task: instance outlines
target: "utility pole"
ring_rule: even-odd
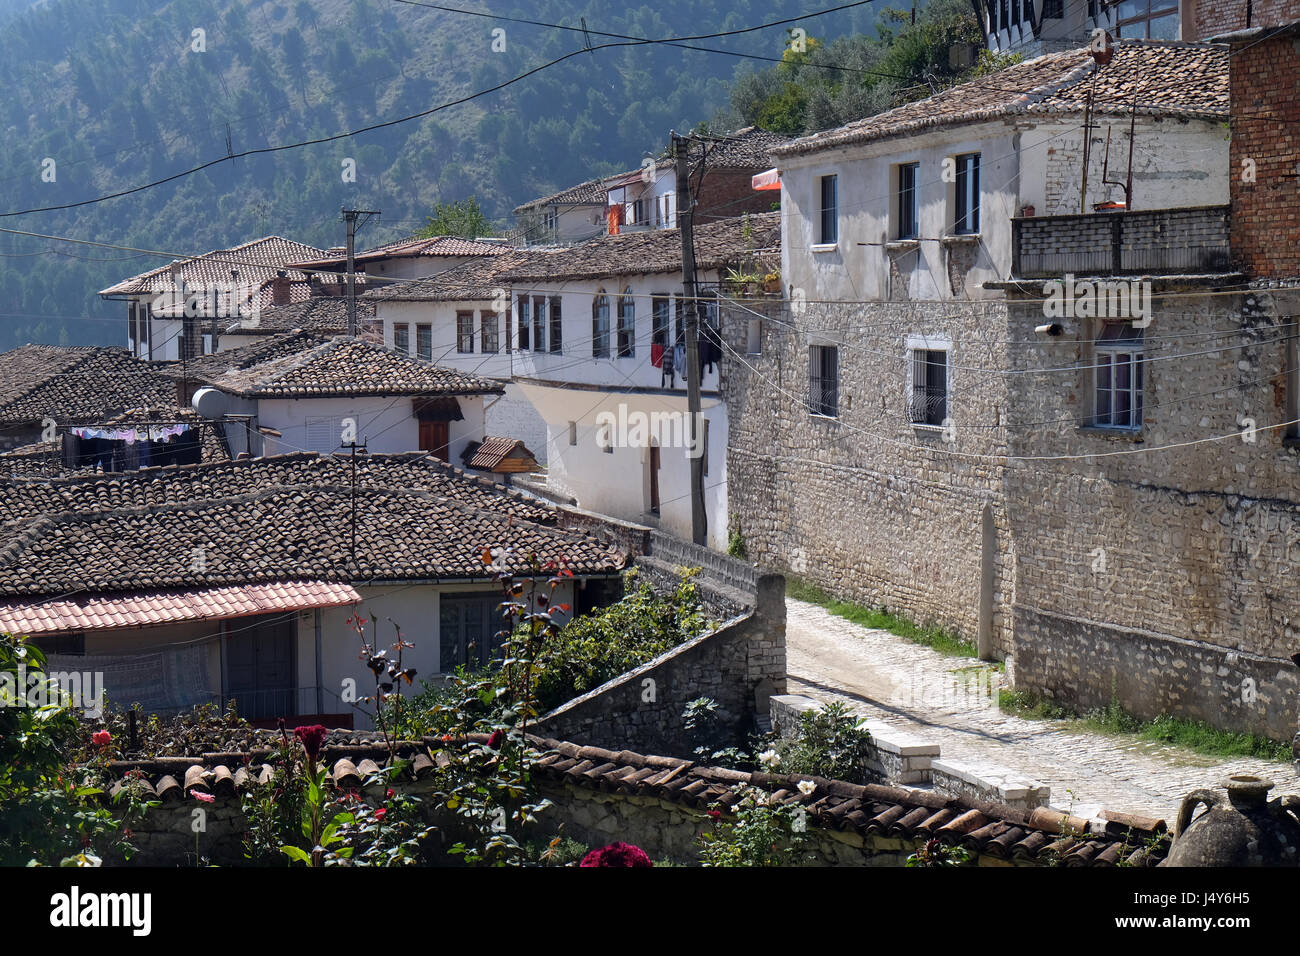
[[[354,566],[356,562],[357,499],[356,456],[358,451],[369,453],[365,443],[358,445],[354,440],[340,447],[350,449],[351,479],[350,551],[350,556]]]
[[[693,200],[689,185],[690,166],[689,159],[690,138],[672,132],[671,136],[675,156],[677,217],[682,246],[683,291],[685,300],[684,319],[686,362],[691,491],[692,539],[698,545],[707,545],[707,520],[704,497],[703,476],[704,461],[699,447],[701,423],[700,367],[698,359],[698,314],[693,236]]]
[[[342,215],[347,227],[346,238],[346,246],[347,264],[346,268],[347,298],[347,334],[354,338],[357,334],[358,328],[356,308],[354,258],[355,246],[355,236],[358,225],[358,218],[363,216],[362,225],[371,217],[380,215],[379,211],[343,209]]]

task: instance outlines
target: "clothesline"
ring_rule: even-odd
[[[73,427],[68,430],[73,434],[82,439],[101,439],[115,441],[123,441],[128,445],[141,441],[165,442],[190,430],[191,425],[182,423],[171,425],[157,425],[145,427],[119,428]]]

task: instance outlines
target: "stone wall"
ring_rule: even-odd
[[[731,619],[714,630],[685,643],[544,715],[535,726],[536,733],[616,750],[631,749],[651,753],[688,756],[689,744],[681,716],[688,702],[706,696],[718,703],[719,730],[738,745],[768,714],[768,697],[785,691],[785,630],[784,577],[766,574],[757,579],[753,609]]]
[[[1016,559],[1015,684],[1080,709],[1104,705],[1113,699],[1146,718],[1167,713],[1288,740],[1295,731],[1300,674],[1287,658],[1300,650],[1300,595],[1294,584],[1300,556],[1300,455],[1286,422],[1296,417],[1293,330],[1295,303],[1259,293],[1220,295],[1218,290],[1156,283],[1152,323],[1145,331],[1143,427],[1121,430],[1093,427],[1095,348],[1101,320],[1066,318],[1062,337],[1035,336],[1034,326],[1044,321],[1039,299],[1013,299],[1010,309],[1011,367],[1025,370],[1011,377],[1010,450],[1018,459],[1007,472],[1007,494]]]
[[[990,652],[998,657],[1010,649],[1013,549],[1003,494],[1003,465],[994,456],[1005,452],[1006,378],[978,370],[1005,365],[1006,313],[1002,303],[807,304],[798,315],[786,311],[763,321],[761,353],[725,364],[722,387],[728,406],[730,434],[727,465],[732,529],[742,532],[750,557],[765,568],[781,569],[861,604],[888,607],[926,625],[939,625],[975,641],[980,631],[981,560],[987,555],[994,565]],[[949,341],[950,430],[911,425],[909,335]],[[809,345],[839,344],[839,417],[827,418],[809,413]],[[743,353],[749,315],[723,308],[724,333],[731,348]],[[982,511],[992,509],[994,546],[985,548]]]

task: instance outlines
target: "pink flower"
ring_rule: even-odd
[[[92,737],[94,744],[100,747],[105,747],[110,743],[112,738],[110,732],[106,730],[101,730],[93,734]]]
[[[498,729],[491,734],[488,741],[488,746],[494,749],[499,749],[504,739],[504,735],[503,731]]]
[[[195,790],[196,791],[191,791],[191,795],[198,801],[209,804],[215,803],[215,796]]]
[[[610,845],[590,851],[580,863],[580,867],[653,867],[653,863],[645,852],[637,846],[621,842],[617,842]]]
[[[376,820],[381,821],[385,819],[387,813],[387,809],[382,807],[374,811],[374,816]]]

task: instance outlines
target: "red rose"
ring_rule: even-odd
[[[395,792],[392,788],[388,788],[385,793],[386,799],[391,799],[395,796]]]
[[[488,746],[494,749],[499,749],[504,739],[504,735],[503,731],[498,729],[491,734],[488,741]]]
[[[104,747],[110,743],[112,738],[110,733],[106,730],[102,730],[92,734],[92,740],[97,746]]]
[[[653,863],[645,852],[637,846],[621,842],[612,844],[589,852],[580,863],[580,867],[653,867]]]
[[[711,819],[715,821],[720,820],[723,813],[719,810],[714,809],[707,811],[707,816]]]

